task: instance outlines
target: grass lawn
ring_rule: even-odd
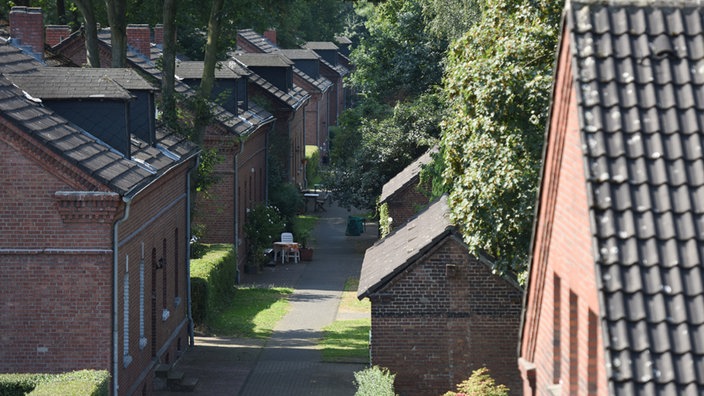
[[[289,303],[287,299],[288,295],[294,293],[292,289],[279,287],[269,288],[239,287],[236,291],[231,305],[217,314],[209,323],[209,330],[213,335],[229,337],[254,338],[266,338],[270,336],[276,323],[286,314]]]
[[[359,279],[349,278],[345,285],[339,309],[339,314],[352,314],[352,316],[361,316],[361,318],[346,320],[338,320],[324,328],[324,335],[321,344],[323,360],[332,362],[347,361],[356,361],[367,362],[369,358],[369,335],[371,320],[367,314],[372,310],[368,299],[360,301],[355,297]]]

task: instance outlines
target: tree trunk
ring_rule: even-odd
[[[165,124],[171,127],[175,127],[176,123],[176,107],[174,93],[175,81],[176,25],[176,11],[177,5],[176,0],[164,0],[163,11],[163,56],[162,93],[163,116]]]
[[[199,90],[199,95],[205,100],[209,100],[211,95],[214,84],[214,72],[217,61],[218,40],[220,35],[222,21],[221,16],[224,4],[224,0],[212,0],[211,9],[208,25],[207,41],[205,46],[204,63],[202,78]]]
[[[114,68],[119,68],[126,67],[126,51],[127,47],[126,28],[126,0],[105,0],[108,17],[108,21],[110,25],[111,32],[112,62],[111,66]]]
[[[97,26],[93,5],[91,0],[74,0],[74,2],[84,18],[85,32],[86,58],[87,62],[90,67],[97,68],[101,67],[98,47]]]
[[[64,25],[67,21],[66,16],[65,0],[56,0],[57,18],[60,24]]]

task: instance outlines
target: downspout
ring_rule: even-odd
[[[239,156],[243,153],[244,145],[244,139],[239,139],[239,147],[237,152],[234,157],[234,208],[234,241],[233,245],[236,258],[235,263],[236,267],[235,284],[240,284],[240,271],[239,264],[240,260],[239,253],[239,206],[240,205],[239,198],[239,183],[238,166]]]
[[[192,348],[195,344],[194,335],[194,324],[192,316],[191,276],[190,274],[191,254],[191,246],[190,242],[191,232],[191,178],[192,172],[198,168],[200,160],[200,156],[197,156],[195,164],[187,173],[186,182],[187,186],[186,191],[187,191],[186,206],[186,231],[188,236],[188,240],[186,244],[186,269],[187,295],[187,316],[188,324],[189,344]]]
[[[113,299],[112,303],[113,307],[113,352],[112,363],[113,367],[112,371],[113,389],[112,396],[118,396],[119,353],[118,338],[119,331],[118,326],[118,277],[119,273],[118,268],[119,261],[118,256],[118,246],[119,226],[129,218],[132,198],[124,197],[122,199],[126,206],[122,218],[116,221],[113,227]]]

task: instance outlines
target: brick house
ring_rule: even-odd
[[[532,247],[532,255],[522,321],[519,364],[525,394],[701,395],[704,391],[704,297],[702,215],[704,171],[701,147],[704,114],[701,110],[704,9],[697,3],[684,1],[667,3],[572,1],[566,5],[556,71]]]
[[[340,50],[333,42],[307,42],[301,47],[316,52],[321,58],[321,75],[333,83],[333,90],[332,97],[336,98],[330,102],[330,125],[337,125],[338,116],[347,108],[346,100],[349,96],[344,85],[344,79],[349,73],[349,69],[341,64],[338,51]]]
[[[126,108],[117,91],[132,92],[129,87],[144,88],[146,83],[128,70],[105,70],[103,78],[95,79],[96,70],[69,69],[45,70],[45,66],[8,44],[0,44],[0,70],[7,74],[0,75],[0,177],[2,181],[0,220],[0,372],[60,372],[81,369],[108,370],[112,376],[112,394],[148,393],[152,388],[154,370],[159,363],[171,363],[188,347],[190,338],[189,253],[189,180],[200,149],[161,128],[139,134],[131,130],[132,118],[120,128],[111,128],[114,118],[105,118],[87,130],[61,116],[85,93],[105,96],[104,105],[114,110],[114,100]],[[99,104],[84,96],[91,111],[104,114]],[[36,83],[52,78],[53,84]],[[79,105],[72,112],[82,112]]]
[[[432,162],[432,155],[437,150],[431,149],[414,161],[386,183],[382,188],[382,192],[379,198],[379,205],[387,205],[388,209],[388,214],[391,219],[391,228],[395,224],[399,226],[403,225],[406,221],[412,217],[422,208],[428,204],[429,199],[422,191],[424,187],[420,186],[420,173],[424,166]]]
[[[248,88],[251,101],[258,103],[272,113],[277,121],[274,126],[270,140],[270,155],[277,159],[282,169],[272,171],[279,174],[283,182],[293,183],[301,188],[305,187],[305,109],[309,102],[311,96],[306,91],[293,83],[293,62],[279,53],[238,53],[231,55],[234,60],[251,71]]]
[[[332,113],[336,108],[337,89],[334,81],[327,78],[322,71],[324,67],[322,58],[313,51],[305,49],[281,49],[276,45],[275,36],[275,31],[266,31],[263,36],[250,29],[238,30],[237,45],[239,51],[247,53],[281,53],[293,62],[293,71],[294,83],[307,91],[311,96],[310,102],[306,107],[306,145],[317,145],[325,151],[329,150],[329,126],[336,124],[336,115]],[[267,33],[271,39],[267,38]]]
[[[215,167],[214,174],[217,182],[210,187],[207,196],[199,194],[196,200],[195,223],[205,226],[204,243],[233,243],[237,246],[238,272],[244,269],[247,256],[247,246],[244,242],[243,227],[248,209],[267,199],[268,148],[267,142],[275,120],[271,113],[254,103],[248,100],[247,85],[242,78],[250,73],[237,65],[227,64],[229,70],[242,77],[236,81],[237,90],[228,90],[234,97],[227,97],[222,106],[214,102],[209,103],[214,120],[206,129],[203,144],[204,149],[214,149],[222,159]],[[129,25],[127,30],[128,38],[128,66],[150,77],[158,84],[161,79],[161,70],[155,65],[162,54],[161,47],[163,28],[159,25],[151,28],[147,25]],[[50,49],[69,58],[76,64],[86,63],[85,44],[82,32],[78,31]],[[111,57],[110,34],[109,30],[100,30],[99,35],[101,65],[109,66]],[[175,81],[176,92],[186,97],[195,95],[195,90],[186,83],[199,79],[191,73],[192,81]],[[216,85],[232,83],[232,79],[223,76],[229,71],[222,69],[216,76]]]
[[[366,251],[361,272],[358,294],[359,299],[367,297],[371,300],[371,363],[387,368],[396,375],[395,390],[399,395],[439,395],[454,388],[457,384],[468,378],[473,370],[483,367],[489,368],[494,378],[519,394],[520,380],[515,364],[522,292],[515,280],[493,274],[491,263],[485,258],[472,257],[458,232],[450,222],[445,196]]]

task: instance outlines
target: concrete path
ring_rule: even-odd
[[[376,240],[376,225],[368,225],[367,230],[359,236],[346,236],[347,215],[356,214],[334,206],[329,208],[326,204],[326,212],[315,213],[321,216],[314,232],[312,244],[315,248],[313,261],[267,267],[261,273],[243,275],[240,283],[264,286],[287,286],[295,289],[290,299],[290,308],[288,313],[277,325],[271,338],[264,341],[260,340],[196,337],[196,346],[187,353],[177,365],[177,369],[200,380],[193,395],[229,395],[250,396],[273,395],[338,396],[353,395],[356,390],[353,373],[367,367],[364,363],[332,363],[322,362],[321,353],[317,346],[322,335],[322,329],[338,318],[338,307],[344,284],[349,277],[358,277],[365,250]],[[158,392],[161,396],[172,395],[167,392]]]

